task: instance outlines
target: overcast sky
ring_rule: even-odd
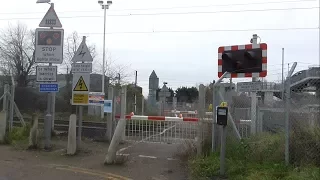
[[[262,42],[268,43],[268,73],[267,80],[272,81],[281,79],[281,48],[285,48],[285,65],[287,71],[287,63],[298,62],[297,70],[305,69],[312,65],[319,65],[319,0],[228,0],[215,2],[211,0],[115,0],[107,13],[107,25],[106,47],[118,64],[125,64],[130,65],[128,71],[132,76],[128,81],[134,81],[134,70],[138,70],[138,84],[144,88],[144,94],[147,95],[148,79],[151,72],[155,70],[161,82],[168,82],[168,86],[175,88],[182,86],[190,86],[202,83],[206,84],[217,78],[217,50],[219,46],[248,44],[253,33],[258,34]],[[55,4],[55,8],[65,31],[66,35],[76,30],[81,36],[86,35],[88,43],[95,43],[99,54],[95,61],[102,61],[103,27],[103,11],[96,0],[52,0]],[[0,28],[6,28],[9,23],[14,24],[19,21],[25,24],[31,29],[36,29],[49,7],[49,4],[36,4],[36,0],[1,0],[0,13]],[[242,79],[242,81],[251,79]]]

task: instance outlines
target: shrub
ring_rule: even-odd
[[[313,127],[300,125],[296,125],[293,132],[291,133],[290,138],[290,157],[291,163],[297,166],[298,166],[306,164],[313,164],[317,166],[320,166],[320,128],[318,127]]]
[[[284,135],[283,133],[271,134],[267,133],[263,133],[263,134],[258,135],[251,138],[247,140],[248,152],[249,155],[248,158],[250,161],[255,162],[262,163],[266,161],[274,163],[282,163],[284,159],[284,151],[285,145],[284,147],[285,142]]]
[[[6,139],[6,143],[9,144],[14,144],[19,141],[22,141],[27,140],[30,132],[30,125],[28,124],[24,127],[13,127],[11,131],[7,133]]]
[[[191,176],[195,179],[199,179],[204,178],[217,176],[219,173],[220,166],[219,161],[220,163],[219,156],[217,153],[213,153],[208,156],[195,157],[189,161],[190,167],[189,165]]]
[[[175,155],[176,156],[181,160],[183,161],[187,161],[196,155],[197,151],[197,148],[195,142],[190,140],[185,140],[177,149],[177,151]]]
[[[271,134],[267,133],[254,136],[250,138],[239,141],[234,141],[229,137],[227,138],[226,157],[226,173],[229,179],[244,179],[253,180],[257,179],[261,180],[286,179],[290,180],[307,179],[320,179],[320,157],[319,153],[320,145],[320,130],[318,127],[310,129],[299,125],[300,129],[296,129],[291,135],[290,144],[291,161],[296,166],[284,166],[284,133]],[[189,161],[191,175],[196,179],[207,178],[212,178],[219,175],[219,152],[206,156],[196,157]]]

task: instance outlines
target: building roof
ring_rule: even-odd
[[[149,79],[157,79],[158,78],[154,70],[153,70],[150,76],[149,75]]]

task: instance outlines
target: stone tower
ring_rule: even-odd
[[[150,76],[149,77],[149,88],[148,103],[149,105],[154,107],[155,105],[156,107],[156,92],[159,87],[159,79],[156,74],[154,70],[153,70]]]

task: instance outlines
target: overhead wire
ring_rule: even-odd
[[[280,31],[299,30],[316,30],[320,29],[316,27],[311,27],[309,28],[281,28],[257,29],[222,29],[196,30],[170,30],[150,31],[138,32],[140,31],[133,32],[135,31],[127,32],[108,32],[105,34],[146,34],[165,33],[195,33],[214,32],[237,32],[256,31]],[[91,33],[79,32],[79,34],[94,35],[103,35],[103,33]]]
[[[302,3],[309,2],[314,2],[317,0],[289,0],[287,1],[279,1],[259,2],[244,3],[226,4],[212,4],[208,5],[190,6],[182,6],[163,8],[148,8],[128,9],[112,9],[108,11],[110,12],[129,11],[142,11],[161,10],[165,10],[180,9],[199,8],[218,7],[223,7],[238,6],[255,5],[274,4],[296,3],[299,3],[304,2]],[[0,14],[41,14],[44,12],[11,12],[9,13],[5,12],[1,12]],[[83,13],[98,12],[98,8],[97,10],[79,11],[62,11],[58,13]]]
[[[107,16],[143,16],[164,15],[177,15],[196,14],[206,14],[225,13],[235,13],[250,12],[254,12],[273,11],[277,11],[296,10],[306,10],[315,9],[319,9],[319,7],[301,7],[299,8],[285,8],[267,9],[256,9],[238,10],[233,10],[215,11],[208,11],[190,12],[171,12],[153,13],[140,13],[142,14],[135,13],[137,14],[133,13],[120,15],[114,15],[112,14]]]
[[[119,17],[124,16],[144,16],[163,15],[177,15],[196,14],[207,14],[226,13],[233,13],[252,12],[256,12],[273,11],[277,11],[296,10],[306,10],[317,9],[320,7],[303,7],[299,8],[285,8],[279,9],[281,8],[275,9],[258,9],[238,10],[218,11],[210,11],[190,12],[171,12],[164,13],[166,12],[158,13],[152,13],[146,14],[148,13],[136,14],[132,13],[126,14],[108,14],[108,16],[115,16]],[[84,15],[86,16],[65,16],[59,17],[60,19],[67,18],[103,18],[105,17],[101,15],[97,16],[90,16]],[[13,18],[1,18],[0,20],[27,20],[38,19],[38,17],[17,17]]]

